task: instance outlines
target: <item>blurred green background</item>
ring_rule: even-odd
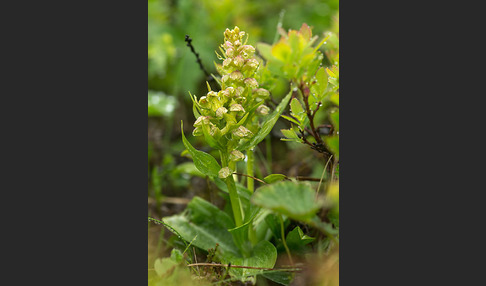
[[[211,195],[209,184],[194,167],[192,160],[180,155],[184,150],[180,133],[180,121],[184,120],[184,128],[187,135],[191,134],[194,117],[192,111],[192,103],[188,91],[198,97],[207,94],[206,77],[199,67],[195,56],[186,45],[185,35],[192,37],[192,43],[209,73],[217,74],[213,62],[220,62],[217,58],[215,52],[223,41],[223,33],[226,28],[238,27],[249,34],[249,44],[254,45],[258,42],[274,43],[277,39],[277,26],[281,18],[282,28],[286,31],[290,29],[298,30],[304,22],[313,28],[313,34],[322,38],[326,30],[339,33],[337,24],[338,18],[339,0],[304,0],[300,1],[278,0],[255,1],[243,0],[239,1],[221,0],[148,0],[148,145],[149,215],[160,217],[179,212],[185,208],[184,199],[191,198],[196,194],[204,198]],[[277,133],[273,134],[256,153],[257,164],[256,177],[262,177],[271,173],[281,173],[289,175],[304,175],[320,177],[323,169],[320,162],[316,163],[312,151],[302,144],[291,144],[281,141]],[[212,151],[200,141],[201,137],[186,136],[193,146],[206,152]],[[290,127],[278,125],[274,129],[278,133],[280,129]],[[265,161],[274,163],[269,166],[265,165]]]

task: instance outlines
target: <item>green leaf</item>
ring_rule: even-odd
[[[258,43],[257,42],[256,47],[261,56],[267,61],[273,57],[271,54],[271,52],[272,46],[268,44],[264,43]]]
[[[295,117],[299,116],[300,118],[300,114],[304,112],[304,110],[301,104],[297,98],[293,98],[290,103],[291,111]]]
[[[285,119],[286,119],[299,126],[302,124],[293,118],[289,116],[283,115],[280,116]]]
[[[292,94],[291,90],[282,100],[275,110],[264,119],[264,123],[255,135],[249,140],[241,144],[237,148],[237,150],[242,151],[254,148],[257,144],[261,142],[271,131],[273,127],[284,110],[286,106],[287,106]]]
[[[177,231],[184,240],[190,242],[195,246],[205,251],[214,247],[218,243],[221,250],[226,253],[237,256],[239,255],[239,251],[233,240],[232,236],[228,229],[236,227],[229,215],[219,209],[210,203],[196,196],[187,206],[187,211],[180,214],[164,218],[165,223]],[[197,235],[196,239],[193,238]]]
[[[315,238],[305,235],[299,226],[296,226],[292,231],[287,234],[286,238],[286,242],[289,248],[290,249],[294,251],[301,252],[305,250],[304,246],[316,239]]]
[[[269,185],[263,186],[257,189],[251,199],[253,203],[263,208],[269,209],[277,213],[285,215],[296,220],[305,222],[312,218],[322,205],[322,202],[315,200],[315,191],[306,184],[287,181],[284,181]]]
[[[298,135],[296,134],[294,130],[290,129],[281,129],[282,134],[286,137],[292,139],[300,139]]]
[[[265,268],[273,268],[275,264],[277,257],[277,251],[274,245],[268,241],[262,241],[255,245],[250,256],[245,258],[240,257],[229,254],[223,254],[222,261],[225,264],[231,263],[232,265],[247,266]],[[230,268],[230,274],[235,276],[239,278],[244,282],[248,280],[247,276],[253,276],[258,274],[262,274],[265,270],[258,269]]]
[[[160,259],[160,258],[154,261],[154,268],[158,276],[162,276],[171,273],[170,269],[171,270],[172,270],[178,265],[177,262],[176,262],[170,258],[164,258]]]
[[[328,85],[328,76],[325,69],[322,67],[316,72],[315,79],[316,77],[316,82],[314,86],[317,94],[317,98],[319,98],[320,99],[322,95],[324,95]]]
[[[205,175],[198,170],[195,166],[193,162],[186,162],[181,164],[180,164],[174,169],[173,173],[176,174],[188,174],[194,176],[203,177],[204,179]]]
[[[183,143],[186,148],[191,155],[193,159],[195,165],[197,169],[205,175],[213,178],[218,177],[218,173],[221,167],[218,163],[214,157],[209,154],[202,151],[197,150],[189,143],[184,134],[183,129],[183,124],[181,120],[181,131]]]
[[[294,273],[290,272],[276,271],[264,271],[261,275],[266,278],[282,285],[290,285],[294,277]]]
[[[275,183],[273,182],[284,180],[288,177],[282,174],[272,174],[267,176],[263,179],[267,184]]]

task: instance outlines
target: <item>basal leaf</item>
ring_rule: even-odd
[[[251,202],[263,208],[269,209],[277,213],[285,215],[292,219],[305,222],[312,218],[322,205],[322,202],[315,200],[315,191],[306,184],[287,181],[285,181],[263,186],[257,189],[251,199]]]
[[[183,143],[186,148],[191,155],[193,159],[195,165],[197,169],[205,175],[212,177],[218,177],[218,173],[221,167],[218,163],[214,157],[209,154],[202,151],[197,150],[189,143],[184,134],[183,129],[183,124],[181,120],[181,131]]]
[[[265,268],[273,268],[275,264],[277,257],[277,251],[274,245],[268,241],[262,241],[255,245],[250,256],[245,258],[239,257],[229,254],[223,255],[222,260],[224,264],[230,263],[233,265],[247,266]],[[252,280],[247,277],[252,275],[262,274],[265,270],[258,269],[230,268],[230,274],[234,276],[238,277],[245,281]]]
[[[199,248],[206,251],[211,248],[214,248],[217,242],[222,252],[237,256],[239,255],[239,251],[233,240],[232,236],[228,229],[234,228],[234,224],[230,216],[210,203],[198,197],[194,197],[192,201],[188,204],[186,212],[176,215],[164,218],[164,222],[177,231],[184,240]],[[193,238],[197,235],[196,239]]]

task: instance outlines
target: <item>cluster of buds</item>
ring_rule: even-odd
[[[258,129],[258,122],[256,118],[260,115],[267,115],[270,111],[269,107],[263,105],[263,101],[269,97],[269,91],[260,87],[255,77],[261,63],[254,55],[255,47],[246,44],[248,37],[243,42],[244,32],[236,27],[232,30],[227,29],[224,33],[224,43],[219,47],[223,55],[218,55],[219,60],[223,60],[222,64],[216,64],[217,69],[221,76],[220,84],[222,89],[217,92],[212,90],[208,83],[208,93],[194,102],[200,115],[194,124],[193,136],[208,135],[212,137],[212,141],[216,141],[225,147],[229,160],[233,162],[242,160],[246,157],[239,151],[233,149],[240,139],[251,139]],[[232,172],[226,167],[221,170],[220,177],[226,177]]]
[[[199,136],[204,135],[204,130],[216,140],[224,136],[233,141],[238,141],[241,139],[250,139],[258,127],[253,119],[254,115],[265,115],[269,113],[269,108],[262,104],[264,99],[269,96],[269,91],[263,88],[259,88],[259,82],[253,77],[259,68],[260,62],[254,57],[255,49],[254,47],[243,42],[244,32],[235,27],[233,30],[226,29],[224,33],[224,44],[220,45],[224,56],[219,56],[223,61],[222,65],[217,65],[218,70],[221,75],[221,91],[212,91],[208,83],[208,93],[195,102],[199,111],[200,115],[194,124],[193,136]],[[241,156],[234,156],[235,161],[241,159]],[[254,129],[253,133],[250,129]]]

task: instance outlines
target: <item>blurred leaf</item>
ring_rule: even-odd
[[[277,251],[274,245],[267,241],[262,241],[256,244],[252,250],[252,254],[248,257],[244,258],[232,255],[229,253],[223,254],[222,261],[226,264],[230,263],[233,265],[247,266],[265,268],[273,268],[275,264],[277,257]],[[230,268],[230,274],[240,277],[244,281],[246,281],[245,276],[254,275],[263,273],[263,270],[257,269]]]
[[[172,270],[178,265],[177,262],[176,262],[170,258],[161,258],[157,259],[156,259],[154,263],[154,268],[157,274],[157,275],[161,276],[166,275],[170,275],[171,271]]]
[[[292,231],[287,234],[286,238],[286,242],[289,248],[290,249],[299,252],[304,250],[304,246],[311,242],[315,240],[315,238],[305,235],[299,226],[296,226]]]
[[[324,137],[324,140],[327,146],[332,153],[333,153],[337,160],[338,158],[339,160],[339,135],[334,135],[332,136],[328,136]]]
[[[204,178],[206,176],[198,170],[195,166],[193,162],[184,162],[186,163],[179,164],[174,170],[174,172],[175,174],[180,173],[187,174]]]
[[[270,132],[287,105],[292,95],[292,91],[290,91],[282,100],[273,112],[269,115],[264,118],[264,122],[262,126],[254,136],[249,140],[239,145],[237,148],[238,151],[248,150],[253,148],[264,139]]]
[[[268,44],[264,43],[258,43],[257,42],[256,47],[258,51],[265,60],[268,60],[272,58],[272,46]]]
[[[234,228],[234,224],[230,216],[210,203],[196,196],[188,205],[187,209],[184,213],[164,218],[165,223],[169,225],[173,228],[188,242],[192,241],[197,234],[197,238],[191,244],[205,251],[213,247],[218,243],[220,249],[225,253],[230,253],[233,255],[238,256],[239,251],[233,240],[232,236],[227,229]]]
[[[333,125],[336,131],[339,131],[339,109],[338,109],[333,112],[331,111],[330,117]]]
[[[294,273],[290,272],[276,271],[264,271],[261,275],[266,278],[282,285],[290,285],[294,277]]]
[[[221,167],[218,163],[214,157],[209,154],[202,151],[197,150],[189,143],[184,135],[183,128],[183,124],[181,120],[181,132],[184,145],[192,157],[195,165],[197,169],[205,175],[212,177],[218,177],[218,173]]]
[[[257,189],[251,199],[253,203],[263,208],[269,209],[277,213],[282,214],[296,220],[305,222],[312,218],[321,206],[322,202],[316,202],[315,195],[315,191],[306,184],[286,181],[264,186]]]
[[[173,116],[174,111],[178,104],[177,100],[174,96],[169,96],[162,92],[148,91],[148,116],[158,116],[169,117]]]

